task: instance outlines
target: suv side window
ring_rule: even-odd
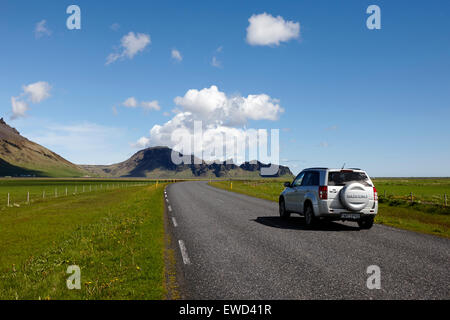
[[[310,171],[306,173],[304,178],[303,181],[302,186],[318,186],[319,184],[320,177],[319,172],[315,171]]]
[[[305,174],[305,172],[301,172],[294,180],[292,184],[293,187],[296,187],[301,185]]]

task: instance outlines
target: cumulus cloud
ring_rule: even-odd
[[[15,118],[24,117],[26,114],[27,109],[28,111],[28,104],[24,101],[18,99],[18,97],[11,97],[11,101],[12,109],[13,114],[12,119],[17,119]]]
[[[15,97],[11,97],[11,101],[12,109],[13,114],[11,118],[14,119],[26,116],[26,111],[29,110],[28,104],[25,100],[34,104],[39,103],[46,99],[50,97],[50,93],[51,87],[49,83],[44,81],[40,81],[38,82],[29,84],[22,87],[23,90],[20,96]]]
[[[234,145],[235,141],[241,143],[249,140],[246,129],[242,127],[250,120],[277,120],[283,111],[278,100],[272,98],[266,94],[259,94],[244,96],[228,96],[214,85],[200,90],[194,89],[188,90],[184,96],[175,97],[174,101],[177,106],[174,117],[162,125],[155,125],[150,129],[149,136],[140,138],[133,146],[138,147],[144,147],[160,145],[167,146],[186,153],[186,149],[181,151],[179,142],[175,138],[173,133],[181,130],[190,135],[194,135],[196,121],[202,121],[203,139],[203,145],[197,150],[191,150],[192,153],[203,152],[205,159],[214,159],[225,160],[220,152],[214,149],[215,142],[220,140],[227,136],[234,138],[222,142],[227,146]]]
[[[122,37],[121,42],[120,48],[119,52],[112,53],[107,56],[106,61],[106,66],[120,59],[126,58],[131,59],[137,54],[145,49],[151,42],[150,35],[142,33],[135,34],[134,32],[129,32],[128,34]]]
[[[138,104],[137,100],[133,97],[131,97],[127,98],[123,103],[123,106],[130,108],[134,108],[138,106]]]
[[[128,108],[135,108],[140,106],[141,107],[145,110],[155,110],[157,111],[161,109],[161,108],[158,101],[157,100],[149,101],[143,101],[139,102],[135,97],[129,97],[121,104],[124,106]]]
[[[39,38],[43,36],[50,36],[51,34],[51,30],[47,27],[46,20],[42,20],[36,24],[34,32],[36,38]]]
[[[50,93],[51,87],[48,82],[42,81],[38,82],[23,86],[23,90],[26,95],[28,95],[29,99],[34,103],[38,103],[50,97]]]
[[[249,119],[254,120],[277,120],[279,116],[284,110],[281,108],[277,99],[273,99],[269,96],[265,94],[251,95],[244,97],[238,95],[229,97],[223,92],[219,91],[217,86],[212,85],[210,88],[205,88],[200,90],[194,89],[189,89],[183,97],[175,97],[174,103],[184,110],[193,113],[199,120],[229,125],[234,125],[245,124]]]
[[[132,143],[132,147],[142,149],[146,148],[150,146],[150,139],[146,137],[140,137],[137,142],[133,144]]]
[[[298,38],[300,33],[300,22],[286,21],[281,16],[273,17],[272,15],[265,13],[256,15],[252,15],[249,19],[249,25],[247,28],[247,43],[251,45],[272,46],[277,46],[282,42],[286,42],[292,39]]]
[[[176,50],[177,49],[172,49],[171,54],[172,59],[177,60],[175,61],[181,62],[182,60],[183,59],[181,54],[180,51]]]
[[[161,109],[161,108],[158,101],[156,100],[152,100],[154,101],[142,101],[141,103],[141,107],[145,109],[143,110],[155,110],[157,111]]]

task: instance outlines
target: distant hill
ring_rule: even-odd
[[[0,176],[27,176],[50,177],[78,177],[87,174],[83,169],[44,147],[25,138],[14,128],[10,127],[1,117],[0,122]]]
[[[203,161],[199,164],[186,164],[177,165],[172,162],[171,157],[172,149],[165,147],[151,147],[135,153],[131,158],[123,162],[111,165],[81,165],[81,167],[93,175],[107,177],[136,177],[159,178],[177,178],[181,179],[190,178],[215,178],[219,177],[228,178],[256,178],[261,177],[260,173],[260,169],[266,165],[259,162],[253,163],[246,162],[240,165],[222,163],[207,163]],[[279,172],[273,177],[291,177],[292,174],[289,168],[284,166],[279,166]],[[179,152],[178,156],[183,156]],[[192,163],[194,158],[191,156]]]

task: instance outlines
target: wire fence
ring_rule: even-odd
[[[72,197],[95,192],[105,192],[124,188],[137,187],[141,187],[153,185],[157,186],[159,181],[147,181],[145,182],[120,182],[98,183],[49,184],[25,185],[16,186],[14,185],[6,185],[0,186],[0,208],[20,207],[26,205],[30,205],[34,203]]]

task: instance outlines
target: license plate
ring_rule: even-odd
[[[341,216],[341,218],[348,219],[358,219],[360,218],[360,214],[346,213],[342,213]]]

